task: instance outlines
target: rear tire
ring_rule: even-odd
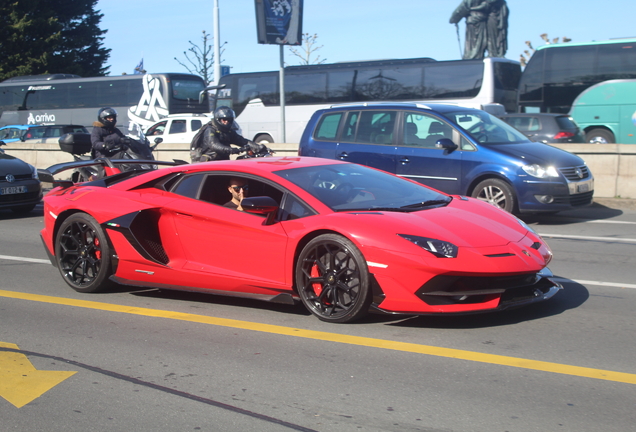
[[[600,128],[595,128],[586,133],[586,140],[588,143],[603,144],[615,143],[615,139],[614,134],[606,129]]]

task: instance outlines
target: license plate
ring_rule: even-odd
[[[580,193],[584,193],[589,191],[589,184],[585,183],[583,184],[577,185],[577,192]]]
[[[26,193],[27,191],[27,187],[25,186],[12,186],[14,187],[10,187],[0,188],[0,195],[8,195],[13,194]]]

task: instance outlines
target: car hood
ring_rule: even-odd
[[[557,167],[564,167],[584,165],[586,163],[578,156],[568,152],[549,145],[537,142],[527,142],[529,143],[507,144],[500,144],[488,146],[488,149],[511,157],[523,159],[527,164],[532,164],[553,165]]]
[[[28,164],[21,160],[9,155],[0,152],[0,175],[4,176],[10,173],[14,175],[19,174],[30,174],[32,171]]]
[[[517,221],[515,217],[492,205],[472,198],[463,198],[454,197],[450,205],[413,212],[357,212],[353,211],[333,214],[340,219],[337,224],[349,223],[353,226],[349,228],[362,243],[365,238],[372,244],[372,239],[387,236],[383,241],[388,245],[397,233],[432,238],[450,242],[460,247],[480,248],[504,246],[512,242],[518,242],[526,236],[528,231]],[[380,235],[379,227],[382,227]]]

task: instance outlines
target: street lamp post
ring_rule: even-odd
[[[214,12],[213,17],[214,23],[214,80],[215,84],[218,84],[221,76],[221,70],[220,47],[220,36],[219,13],[219,9],[218,0],[214,0]]]

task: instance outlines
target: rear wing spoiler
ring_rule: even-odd
[[[183,160],[163,161],[152,160],[130,159],[119,159],[97,158],[92,160],[68,162],[56,164],[45,169],[38,169],[38,176],[41,182],[52,183],[54,187],[61,186],[65,188],[72,186],[74,183],[69,180],[55,180],[55,175],[68,170],[93,166],[102,166],[108,170],[109,169],[116,173],[120,172],[118,165],[147,165],[154,166],[158,165],[167,166],[175,166],[187,164],[189,163]]]

